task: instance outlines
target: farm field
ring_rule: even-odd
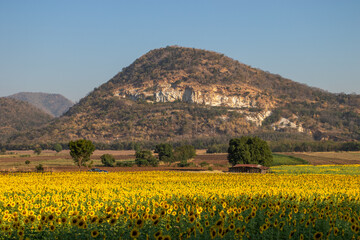
[[[360,207],[360,176],[340,175],[329,174],[325,175],[311,174],[304,175],[252,174],[229,174],[149,171],[151,172],[116,172],[105,174],[82,172],[42,173],[21,173],[0,175],[0,239],[162,239],[350,239],[359,237]]]
[[[336,165],[341,164],[339,165],[348,164],[360,164],[360,152],[293,152],[289,153],[283,153],[281,154],[297,157],[305,160],[309,162],[309,164],[314,165],[325,165],[332,164]]]

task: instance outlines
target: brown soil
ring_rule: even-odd
[[[310,164],[315,165],[335,165],[356,164],[360,164],[360,152],[315,152],[311,153],[305,152],[292,152],[288,153],[289,152],[282,154],[296,157],[301,158],[309,162]]]

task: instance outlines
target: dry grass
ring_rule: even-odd
[[[178,168],[175,163],[171,166],[165,165],[161,165],[157,168],[149,167],[148,168],[135,166],[131,167],[122,167],[106,168],[101,165],[100,156],[106,153],[111,154],[115,157],[116,161],[127,161],[135,159],[135,151],[124,151],[102,150],[96,150],[92,156],[93,166],[112,171],[164,171],[162,170],[170,171],[174,170],[179,171],[181,170],[190,171],[208,170],[210,168],[217,171],[227,171],[229,166],[227,158],[227,154],[206,154],[206,150],[197,150],[197,156],[190,161],[193,165],[188,168]],[[42,164],[46,171],[78,171],[78,167],[74,165],[74,163],[68,151],[61,151],[59,154],[54,151],[47,150],[36,156],[32,151],[12,151],[14,154],[1,155],[0,160],[0,171],[34,171],[37,165]],[[284,153],[283,154],[301,158],[308,161],[311,165],[344,164],[360,164],[360,152],[330,152],[308,153]],[[201,166],[201,162],[205,162],[209,164]],[[30,161],[30,164],[26,165],[25,161]],[[82,169],[87,170],[87,168]]]

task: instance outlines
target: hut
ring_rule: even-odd
[[[261,166],[263,165],[253,164],[237,164],[229,168],[229,172],[233,172],[250,173],[266,173],[269,169],[269,167]]]

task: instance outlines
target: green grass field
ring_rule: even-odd
[[[315,165],[283,165],[281,166],[277,166],[271,167],[271,171],[272,173],[281,174],[327,174],[348,175],[360,175],[360,165],[319,165],[313,166]]]
[[[307,161],[297,157],[290,156],[279,154],[273,154],[273,162],[272,166],[289,165],[304,165],[309,163]]]

